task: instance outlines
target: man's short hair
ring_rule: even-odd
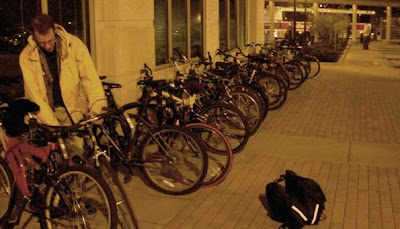
[[[32,33],[36,31],[37,32],[40,34],[46,34],[49,30],[51,27],[54,31],[55,29],[55,27],[53,19],[48,15],[46,14],[37,14],[31,21],[31,29]]]

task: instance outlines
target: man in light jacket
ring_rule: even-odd
[[[33,35],[29,36],[28,43],[21,53],[19,59],[20,66],[23,74],[25,96],[39,105],[40,110],[37,116],[39,122],[49,125],[67,125],[82,119],[84,115],[101,113],[102,108],[106,106],[104,91],[93,62],[86,46],[79,38],[65,31],[63,27],[54,23],[51,17],[45,14],[40,14],[32,19],[31,27]]]
[[[363,48],[364,50],[368,50],[369,49],[369,45],[371,33],[371,26],[368,24],[367,23],[364,27],[362,34],[362,38]]]

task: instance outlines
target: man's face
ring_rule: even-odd
[[[34,31],[34,37],[38,45],[47,52],[51,52],[54,50],[56,41],[55,33],[52,27],[45,34],[41,34],[36,31]]]

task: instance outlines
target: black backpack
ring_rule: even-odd
[[[326,198],[320,186],[312,179],[299,176],[294,172],[288,169],[284,175],[281,175],[281,177],[273,182],[267,184],[266,189],[266,197],[270,216],[273,220],[284,223],[281,227],[282,228],[296,229],[301,228],[305,225],[316,225],[321,220],[325,219],[325,215],[323,213],[325,206]],[[285,187],[279,183],[285,180]]]

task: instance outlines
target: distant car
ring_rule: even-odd
[[[30,35],[29,32],[25,31],[24,32],[18,33],[13,35],[8,38],[8,48],[9,52],[14,53],[19,53],[24,48],[27,43],[27,39],[29,36]]]
[[[3,53],[20,53],[27,43],[27,38],[29,37],[30,33],[28,29],[24,27],[19,27],[21,28],[6,28],[1,31],[0,32],[0,52]]]

